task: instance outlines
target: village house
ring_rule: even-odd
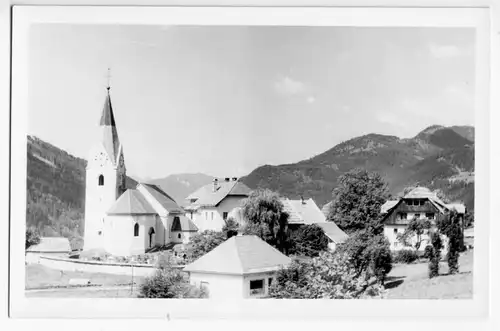
[[[463,224],[464,216],[466,212],[466,207],[460,203],[455,203],[447,204],[437,197],[437,195],[424,187],[416,187],[400,199],[387,201],[381,208],[381,212],[383,215],[384,233],[391,245],[392,250],[400,250],[405,248],[397,238],[398,234],[403,234],[409,222],[414,218],[425,218],[433,222],[443,217],[452,210],[456,210]],[[420,247],[419,251],[423,251],[429,242],[428,232],[422,235],[423,242]],[[411,242],[413,245],[416,241],[415,237]]]
[[[200,258],[185,267],[183,271],[188,272],[191,284],[207,289],[209,298],[230,298],[235,299],[264,297],[268,295],[268,290],[275,278],[276,272],[283,267],[287,267],[292,260],[256,236],[252,235],[238,235],[230,238]]]
[[[299,200],[293,200],[286,198],[281,200],[284,206],[284,210],[289,214],[288,226],[291,231],[295,231],[302,225],[307,225],[316,224],[321,228],[329,240],[329,249],[333,251],[340,244],[344,243],[348,236],[345,232],[340,229],[334,222],[327,222],[325,214],[319,208],[316,204],[313,199],[310,198],[306,200],[302,198]]]
[[[122,145],[119,139],[108,88],[108,90],[100,122],[101,135],[91,150],[86,169],[86,185],[84,251],[95,250],[103,250],[111,255],[126,256],[144,253],[147,249],[172,243],[183,243],[188,241],[190,234],[197,231],[196,227],[184,214],[184,210],[165,192],[155,185],[140,183],[134,188],[127,187],[126,178],[126,170]]]
[[[189,206],[184,208],[186,211],[186,216],[191,219],[200,231],[210,230],[217,231],[221,231],[228,218],[235,208],[240,207],[242,200],[248,197],[251,190],[244,184],[239,181],[238,178],[226,178],[222,180],[215,178],[212,183],[202,187],[190,195],[185,199],[189,201]]]

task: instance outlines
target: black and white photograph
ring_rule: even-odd
[[[226,16],[207,15],[197,23],[186,8],[185,21],[173,10],[139,12],[133,20],[106,21],[107,10],[88,8],[54,12],[53,19],[31,21],[13,32],[12,187],[11,237],[20,238],[11,269],[22,268],[14,282],[23,288],[22,300],[45,302],[64,300],[136,299],[140,303],[151,299],[192,300],[264,303],[277,299],[358,300],[370,305],[400,300],[416,303],[421,300],[472,302],[478,298],[476,245],[487,246],[488,217],[484,183],[488,178],[484,151],[478,151],[487,139],[487,90],[484,29],[476,13],[450,12],[447,19],[417,13],[405,23],[404,14],[359,14],[353,9],[328,17],[330,11],[274,16],[234,10]],[[87,23],[78,17],[90,17],[95,9],[95,21]],[[369,16],[375,23],[357,24]],[[24,259],[20,243],[25,236]]]

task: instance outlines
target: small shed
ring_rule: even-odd
[[[292,260],[256,236],[252,235],[238,235],[230,238],[205,255],[185,267],[184,271],[189,273],[191,284],[207,289],[210,298],[229,298],[236,299],[265,297],[268,293],[268,289],[275,278],[276,273],[280,268],[288,266]]]
[[[68,257],[68,255],[71,251],[71,247],[68,238],[60,237],[42,237],[39,244],[29,247],[26,251],[26,262],[31,263],[38,263],[40,256],[63,257]]]

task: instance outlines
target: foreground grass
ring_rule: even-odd
[[[440,263],[440,276],[432,279],[428,279],[428,266],[427,262],[407,265],[395,265],[389,274],[386,286],[388,293],[387,297],[391,299],[472,299],[473,295],[473,250],[461,254],[459,261],[460,269],[460,274],[448,275],[448,268],[447,263]]]
[[[69,286],[70,279],[88,279],[92,285],[109,286],[128,284],[132,283],[132,277],[123,275],[116,275],[101,273],[91,273],[71,271],[62,271],[49,268],[39,264],[28,264],[25,268],[26,273],[25,284],[25,290]],[[133,280],[135,284],[142,282],[143,278],[135,276]]]

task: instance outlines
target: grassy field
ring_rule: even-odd
[[[432,279],[428,279],[428,266],[427,262],[407,265],[395,265],[389,275],[386,284],[388,291],[388,298],[393,299],[472,299],[473,293],[473,250],[461,254],[459,261],[459,266],[460,273],[453,275],[448,275],[448,268],[447,263],[441,263],[440,268],[440,276]]]
[[[69,285],[70,279],[88,279],[92,285],[107,286],[105,287],[127,284],[131,284],[133,279],[129,276],[121,275],[116,275],[101,273],[87,273],[83,272],[61,271],[49,268],[39,264],[29,264],[25,266],[26,270],[25,287],[27,290],[36,289],[40,289],[54,287],[64,287]],[[134,283],[138,283],[142,282],[142,277],[134,277]]]

